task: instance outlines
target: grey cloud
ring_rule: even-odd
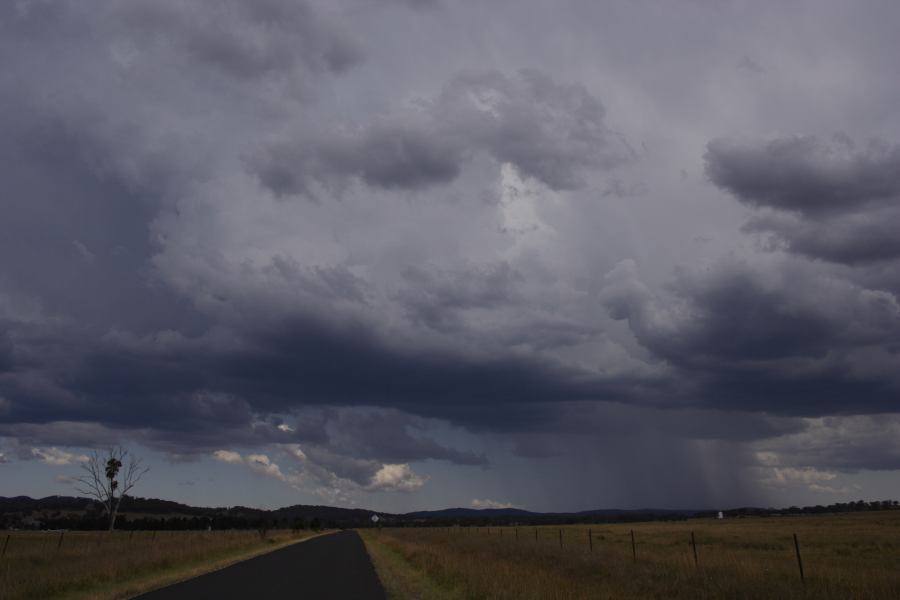
[[[393,0],[399,3],[407,5],[415,9],[433,8],[441,4],[441,0]]]
[[[279,195],[301,194],[316,197],[316,184],[323,185],[328,191],[339,192],[345,185],[344,178],[352,175],[373,186],[388,189],[419,189],[451,181],[457,177],[461,168],[459,151],[442,141],[435,134],[420,129],[398,125],[386,124],[351,135],[338,135],[309,146],[283,143],[264,149],[262,155],[250,159],[250,164],[264,185]]]
[[[323,481],[327,481],[332,474],[338,478],[347,479],[359,485],[367,485],[382,465],[377,460],[355,458],[337,453],[325,448],[303,446],[303,451],[314,466],[322,470],[317,474]]]
[[[807,420],[804,429],[757,446],[775,454],[772,460],[776,465],[830,469],[848,472],[863,470],[900,470],[900,421],[896,414],[876,414],[878,415],[834,416]]]
[[[837,135],[827,142],[815,136],[797,136],[764,141],[719,138],[709,142],[705,156],[707,174],[713,183],[730,192],[739,200],[755,207],[767,207],[796,212],[806,216],[853,211],[874,203],[895,204],[900,193],[900,146],[874,140],[859,148],[846,135]]]
[[[900,257],[900,237],[896,233],[900,224],[900,205],[877,210],[869,210],[827,218],[807,219],[788,214],[759,215],[752,218],[741,229],[746,232],[762,234],[766,249],[782,250],[811,258],[849,265],[863,265],[877,262],[894,260]]]
[[[516,286],[524,277],[507,263],[502,263],[495,265],[448,272],[433,268],[409,267],[403,274],[404,282],[408,284],[398,295],[398,299],[407,309],[412,320],[439,331],[448,331],[460,328],[460,312],[479,309],[487,310],[511,305],[517,295]]]
[[[469,126],[472,133],[497,160],[514,164],[523,175],[535,179],[556,190],[582,187],[584,172],[591,169],[607,169],[632,159],[633,154],[625,141],[605,124],[605,108],[583,85],[558,83],[538,70],[522,70],[515,79],[495,72],[477,72],[461,74],[449,83],[436,100],[436,108],[440,117]]]
[[[744,70],[750,72],[754,74],[758,74],[765,73],[765,69],[761,66],[755,61],[749,57],[745,55],[737,62],[736,67],[739,69]]]
[[[174,48],[179,50],[172,59],[183,53],[200,62],[242,79],[256,78],[269,74],[289,74],[301,65],[314,71],[341,72],[361,60],[361,52],[356,43],[332,24],[327,23],[303,0],[264,0],[257,2],[205,1],[190,3],[164,1],[122,3],[118,5],[119,16],[128,24],[147,49],[168,51]]]
[[[827,142],[813,136],[780,138],[769,141],[751,141],[720,138],[709,142],[706,157],[706,173],[715,184],[733,194],[738,200],[752,206],[775,209],[772,214],[755,215],[745,226],[744,231],[764,234],[768,249],[781,249],[816,259],[851,265],[896,259],[900,254],[900,247],[893,232],[900,224],[900,147],[876,140],[859,149],[847,135],[837,135]]]
[[[420,102],[419,106],[346,131],[295,134],[304,140],[286,139],[262,148],[247,159],[248,168],[270,189],[279,195],[302,194],[315,197],[316,184],[332,191],[340,191],[352,176],[376,188],[416,190],[450,182],[458,177],[466,160],[483,153],[516,166],[523,175],[556,190],[570,190],[584,186],[584,175],[594,169],[607,170],[634,158],[624,139],[606,126],[604,106],[581,85],[556,83],[548,75],[527,69],[512,77],[495,72],[467,72],[452,78],[435,98]]]
[[[739,200],[752,206],[776,209],[772,212],[754,216],[744,227],[744,231],[761,234],[768,250],[781,250],[831,262],[852,265],[892,260],[900,256],[900,246],[894,233],[900,225],[900,148],[882,141],[871,141],[861,149],[846,135],[837,135],[828,142],[812,136],[780,138],[766,142],[726,139],[715,139],[708,144],[706,156],[706,173],[716,185],[730,192]]]

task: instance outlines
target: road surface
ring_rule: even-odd
[[[134,600],[197,600],[206,598],[220,600],[242,599],[259,600],[385,600],[385,595],[362,541],[355,531],[342,531],[295,544],[268,554],[247,560],[217,571],[139,596]]]

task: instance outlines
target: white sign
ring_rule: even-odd
[[[723,519],[724,517],[724,515],[722,511],[719,511],[717,517],[719,519]]]
[[[373,515],[371,518],[371,520],[373,523],[377,523],[379,521],[379,517],[377,515]]]

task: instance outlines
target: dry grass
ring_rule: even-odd
[[[431,596],[426,590],[420,598],[539,599],[614,598],[785,598],[900,599],[900,511],[841,515],[723,520],[693,520],[685,522],[563,527],[563,549],[559,544],[559,527],[519,527],[517,539],[514,528],[493,528],[409,529],[393,529],[364,532],[370,548],[381,546],[395,554],[394,564],[383,559],[387,552],[372,552],[379,573],[392,572],[383,583],[391,592],[391,580],[405,578],[396,562],[430,581]],[[792,535],[795,531],[799,537],[806,578],[805,584],[800,581]],[[695,566],[690,540],[691,530],[696,536],[699,566]],[[635,532],[637,561],[633,560],[630,530]],[[589,552],[588,531],[593,538],[593,552]]]
[[[58,599],[77,600],[111,600],[131,597],[139,593],[220,568],[252,556],[279,548],[312,535],[308,532],[295,533],[284,531],[269,532],[264,540],[257,531],[143,532],[67,532],[61,536],[60,532],[0,532],[0,552],[9,534],[10,538],[5,556],[0,559],[0,597],[4,600]]]
[[[362,535],[368,552],[373,562],[380,580],[387,594],[389,600],[465,600],[462,592],[453,586],[442,586],[422,571],[418,570],[393,548],[387,544],[382,543],[382,535]]]

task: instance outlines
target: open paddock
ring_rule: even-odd
[[[619,524],[563,526],[400,528],[365,532],[365,538],[384,582],[395,599],[414,593],[426,593],[433,598],[535,599],[628,598],[837,598],[900,599],[900,511],[832,515]],[[804,573],[802,580],[794,540],[796,532]],[[428,592],[412,592],[408,586],[427,588]]]
[[[1,531],[0,536],[0,597],[6,600],[44,600],[54,598],[79,599],[83,598],[100,599],[125,598],[160,584],[179,580],[229,563],[313,535],[309,532],[294,532],[287,530],[268,531],[263,537],[259,531],[236,530],[232,531],[134,531],[96,532],[66,531]]]

